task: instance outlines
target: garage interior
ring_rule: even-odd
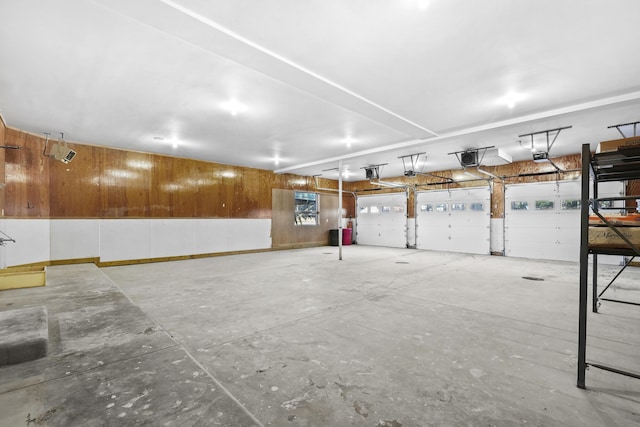
[[[640,60],[634,53],[639,3],[629,0],[609,2],[405,1],[248,2],[69,0],[55,3],[0,1],[0,319],[0,426],[141,425],[307,426],[548,425],[624,426],[640,424],[640,277],[635,256],[640,255]]]

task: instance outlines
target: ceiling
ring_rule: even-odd
[[[618,131],[607,126],[640,120],[640,56],[638,52],[640,4],[637,0],[347,0],[215,0],[64,0],[58,1],[0,0],[0,112],[9,126],[39,134],[64,132],[64,140],[307,175],[319,174],[336,180],[340,160],[349,180],[364,180],[363,166],[385,164],[380,170],[382,178],[403,175],[401,156],[423,152],[418,169],[427,172],[461,167],[456,156],[447,153],[489,146],[497,146],[516,160],[531,159],[531,151],[521,147],[531,141],[519,135],[572,125],[560,133],[550,152],[551,157],[580,152],[580,144],[619,138]],[[227,108],[233,99],[237,103],[235,116]]]

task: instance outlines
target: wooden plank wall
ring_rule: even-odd
[[[21,150],[6,150],[6,191],[5,216],[17,218],[255,218],[272,218],[272,188],[314,190],[316,186],[314,179],[290,174],[275,175],[272,171],[232,166],[208,162],[73,143],[67,145],[78,153],[71,163],[65,164],[44,155],[46,141],[43,137],[7,127],[5,142],[9,145],[19,145]],[[337,182],[321,178],[318,187],[337,188]]]
[[[329,230],[338,228],[338,194],[333,194],[321,193],[319,197],[319,224],[316,226],[305,226],[295,225],[294,220],[294,190],[274,189],[273,194],[272,239],[272,246],[275,248],[292,248],[313,245],[325,245],[329,243]]]
[[[4,161],[0,161],[0,179],[6,186],[0,185],[0,205],[6,217],[27,218],[269,218],[289,208],[282,197],[272,197],[272,189],[315,191],[319,188],[337,188],[337,181],[288,174],[276,175],[272,171],[232,166],[208,162],[73,143],[68,145],[78,153],[72,163],[64,164],[45,156],[45,141],[43,137],[7,127],[0,117],[0,139],[3,145],[20,145],[20,150],[0,150],[0,156],[4,156]],[[527,161],[483,169],[505,179],[493,181],[492,218],[504,218],[504,184],[547,181],[558,179],[576,179],[579,175],[580,155],[576,154],[552,159],[561,169],[575,171],[569,173],[534,176],[520,175],[554,170],[550,164]],[[486,181],[472,181],[446,184],[439,178],[419,175],[411,178],[402,176],[388,179],[414,186],[420,191],[486,185]],[[351,193],[366,194],[398,191],[386,188],[375,190],[376,186],[368,181],[344,182],[343,206],[346,218],[355,217],[355,199]],[[282,222],[283,230],[274,230],[278,244],[300,243],[300,239],[288,229],[289,224]],[[630,182],[627,194],[640,194],[640,183]],[[461,170],[436,171],[436,175],[453,178]],[[410,193],[408,210],[410,217],[414,216],[413,192]]]

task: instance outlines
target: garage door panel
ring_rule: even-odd
[[[406,247],[407,243],[407,237],[406,230],[407,218],[406,214],[407,208],[406,193],[400,193],[366,196],[360,196],[357,200],[357,240],[358,244],[379,246],[400,247]]]
[[[418,233],[416,239],[416,244],[419,249],[424,249],[470,253],[486,254],[490,253],[490,194],[488,186],[470,189],[457,189],[446,191],[439,190],[435,191],[419,192],[417,196],[418,210],[417,217]],[[438,209],[446,209],[446,211],[438,211]],[[482,210],[473,210],[471,207]]]
[[[505,254],[509,256],[541,259],[575,261],[579,260],[580,228],[580,215],[579,202],[581,198],[581,181],[559,181],[552,182],[506,185],[505,190]],[[601,188],[600,197],[620,195],[624,188],[618,183],[608,183],[609,185]]]

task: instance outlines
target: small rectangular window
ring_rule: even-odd
[[[566,200],[562,200],[561,205],[561,209],[564,210],[576,210],[581,208],[581,201],[578,199],[568,199]]]
[[[465,209],[465,203],[452,203],[451,206],[451,210],[454,211],[464,211]]]
[[[383,213],[387,213],[391,212],[391,207],[389,206],[382,206],[381,212]]]
[[[374,214],[375,213],[379,213],[380,210],[379,210],[378,206],[371,206],[370,209],[370,213]]]
[[[511,209],[514,210],[528,210],[528,201],[515,201],[511,202]]]
[[[305,192],[300,192],[296,191],[294,194],[295,218],[295,225],[318,225],[318,200],[319,196],[317,193]]]
[[[536,200],[535,203],[535,210],[553,210],[554,208],[554,202],[550,200]]]
[[[404,211],[404,206],[401,206],[397,205],[399,206],[393,206],[392,210],[393,210],[394,213],[403,213]]]
[[[365,214],[369,212],[369,207],[367,206],[363,206],[365,207],[360,207],[360,209],[359,213],[361,214]]]
[[[444,212],[448,211],[448,205],[446,204],[437,204],[436,207],[436,211],[439,212]]]
[[[429,204],[424,204],[420,206],[420,211],[425,212],[432,212],[433,210],[433,205]]]
[[[484,211],[484,204],[480,202],[470,203],[470,210],[475,211]]]

